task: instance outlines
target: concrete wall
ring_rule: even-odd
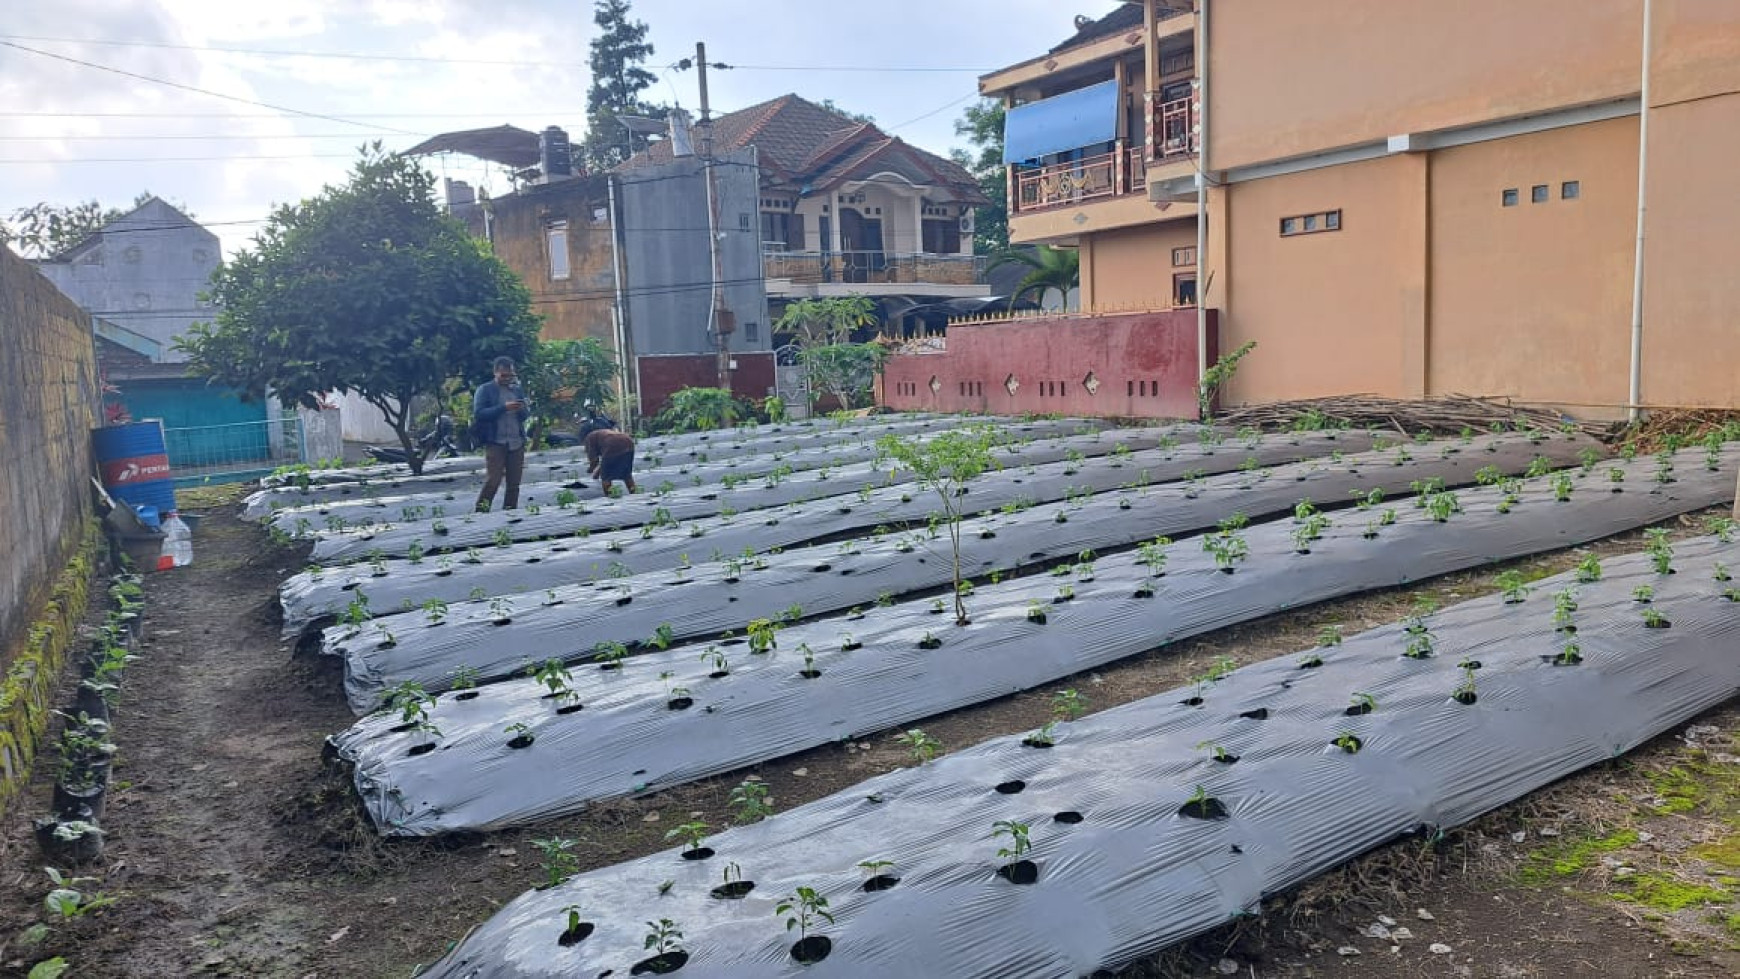
[[[0,646],[8,666],[24,638],[26,626],[76,548],[84,520],[90,513],[92,458],[90,436],[100,399],[90,318],[29,263],[0,246],[0,461],[0,507],[5,513],[0,528]]]
[[[672,393],[690,387],[718,387],[717,359],[710,355],[648,355],[637,359],[641,415],[649,418],[661,411]],[[773,353],[750,352],[733,355],[736,365],[732,378],[732,391],[738,398],[759,401],[775,392],[775,362]]]
[[[186,359],[171,346],[193,323],[209,321],[214,313],[199,300],[221,259],[218,237],[155,198],[65,255],[65,261],[41,262],[38,268],[79,305],[97,316],[162,343],[162,360],[177,363]]]
[[[1210,165],[1217,170],[1297,156],[1403,134],[1455,127],[1635,95],[1639,88],[1642,0],[1461,0],[1340,0],[1328,5],[1282,0],[1215,0],[1210,22]],[[1711,8],[1725,0],[1680,0],[1679,6]]]
[[[707,195],[699,161],[692,157],[627,171],[620,176],[619,213],[623,226],[626,303],[635,354],[709,354],[717,349],[708,328],[713,264],[709,252]],[[714,170],[725,304],[736,314],[737,329],[729,338],[729,349],[735,353],[771,350],[760,241],[759,173],[753,148],[724,155]]]
[[[1172,261],[1174,248],[1196,246],[1196,225],[1194,219],[1152,224],[1083,236],[1080,240],[1082,307],[1097,312],[1162,309],[1172,305],[1174,274],[1194,272],[1194,265],[1174,266]]]
[[[615,343],[612,313],[615,283],[606,187],[602,180],[578,179],[528,187],[493,201],[489,228],[495,254],[521,277],[532,294],[532,310],[542,317],[541,337],[546,340],[573,340],[595,338],[614,351]],[[567,221],[568,279],[552,278],[547,229],[553,221]]]
[[[1036,319],[949,326],[945,353],[891,356],[878,383],[878,402],[893,409],[1007,414],[1052,413],[1105,417],[1194,418],[1197,414],[1196,313],[1195,309],[1118,315]],[[1215,359],[1215,320],[1211,313],[1209,359]]]

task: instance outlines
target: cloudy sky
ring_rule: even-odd
[[[562,124],[577,140],[583,129],[588,46],[595,29],[588,0],[0,0],[0,214],[40,201],[127,204],[142,189],[185,204],[234,251],[275,203],[298,200],[341,178],[359,143],[376,139],[402,149],[433,133],[507,123],[534,130]],[[714,107],[724,112],[789,92],[872,115],[886,130],[938,153],[958,144],[952,124],[973,95],[976,74],[1035,56],[1070,33],[1075,15],[1101,16],[1119,0],[879,0],[861,5],[808,0],[633,0],[633,14],[650,25],[658,83],[649,98],[696,106],[695,75],[665,69],[704,39],[710,60],[740,66],[710,76]],[[504,177],[450,156],[436,171],[504,190]]]

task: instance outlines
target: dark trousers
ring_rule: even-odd
[[[506,486],[503,509],[516,509],[518,504],[519,492],[525,457],[525,447],[509,451],[504,444],[491,443],[485,446],[486,479],[477,501],[477,510],[482,511],[492,506],[495,493],[505,477]]]

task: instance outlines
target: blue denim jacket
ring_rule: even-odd
[[[474,394],[472,432],[474,441],[480,445],[500,442],[498,423],[506,413],[516,422],[520,440],[524,440],[524,425],[529,415],[528,409],[523,408],[510,414],[504,405],[511,400],[524,400],[523,392],[516,385],[504,389],[493,380],[480,386]]]

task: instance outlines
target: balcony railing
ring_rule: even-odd
[[[1159,104],[1155,109],[1153,143],[1155,151],[1154,160],[1169,160],[1197,153],[1198,141],[1196,126],[1197,120],[1192,97]]]
[[[1115,152],[1032,168],[1017,169],[1015,177],[1015,210],[1027,211],[1088,201],[1121,193],[1123,189],[1118,178],[1122,154]]]
[[[985,259],[981,256],[942,254],[898,254],[881,251],[855,250],[829,253],[818,252],[768,251],[764,254],[764,271],[768,278],[789,279],[797,283],[864,283],[974,285],[984,282]]]

